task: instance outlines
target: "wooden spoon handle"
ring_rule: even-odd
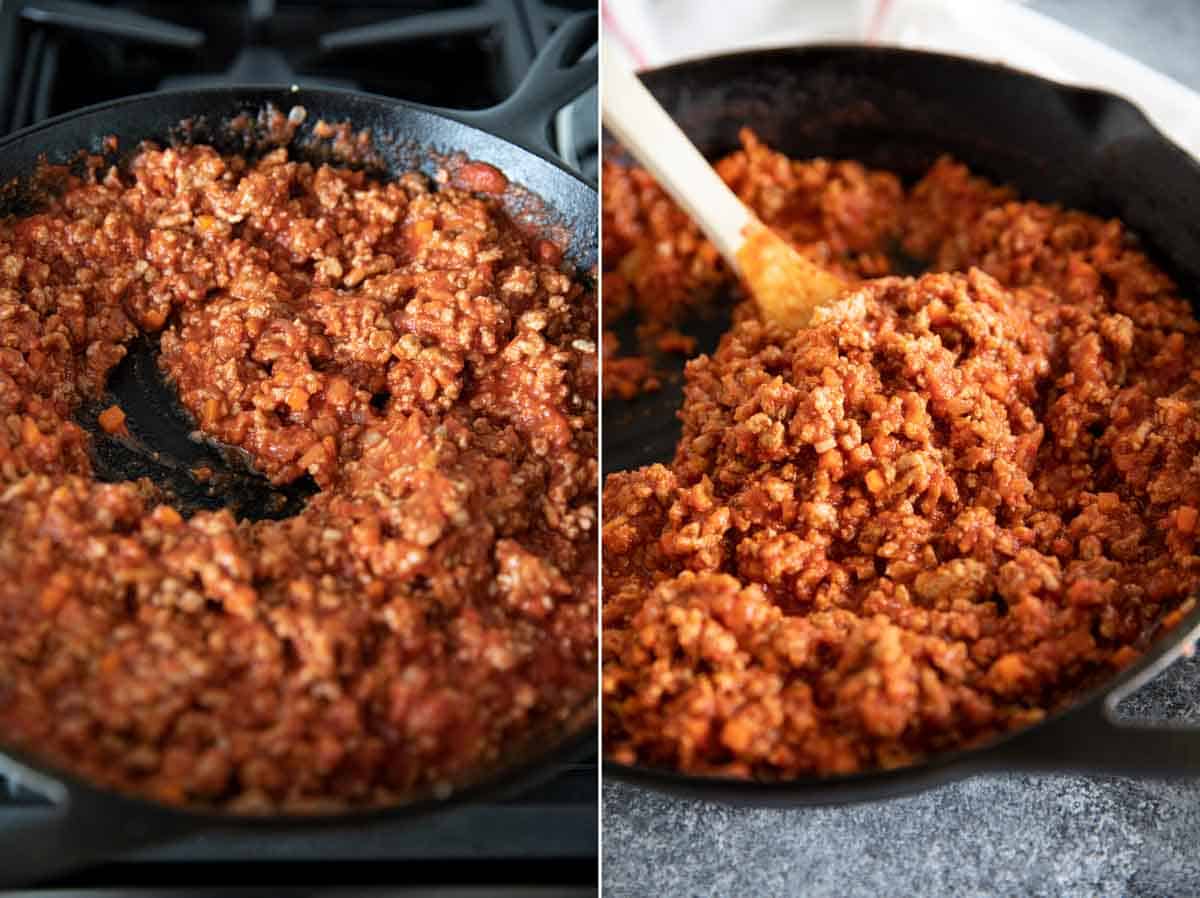
[[[602,94],[604,126],[611,131],[701,229],[721,254],[740,273],[736,255],[745,241],[749,226],[758,220],[729,188],[633,73],[609,58],[611,54],[602,54]]]
[[[681,130],[633,74],[605,56],[602,65],[603,122],[701,229],[738,275],[747,283],[763,318],[792,329],[808,326],[816,308],[837,298],[846,289],[841,279],[815,265],[762,223],[727,186]]]

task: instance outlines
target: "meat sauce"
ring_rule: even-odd
[[[562,265],[562,248],[529,237],[503,212],[504,175],[475,163],[462,183],[437,189],[418,172],[380,183],[359,171],[295,161],[281,148],[254,162],[203,146],[141,149],[126,171],[91,166],[37,214],[0,223],[0,735],[102,785],[164,801],[250,813],[334,810],[442,794],[587,721],[594,708],[596,648],[596,311],[594,294]],[[160,363],[203,437],[241,450],[276,485],[311,476],[319,488],[300,514],[284,520],[237,521],[228,510],[183,517],[150,482],[100,483],[92,474],[89,436],[72,418],[82,402],[103,400],[106,378],[135,336],[161,334]],[[127,432],[126,414],[112,406],[99,419],[104,431]]]
[[[908,191],[892,175],[850,162],[794,161],[772,151],[746,132],[743,148],[716,168],[757,214],[809,256],[852,280],[850,291],[798,332],[761,322],[751,302],[742,302],[716,352],[688,362],[682,411],[683,433],[673,461],[610,475],[603,496],[603,697],[606,752],[618,761],[713,774],[771,779],[896,767],[1029,725],[1134,661],[1150,637],[1182,619],[1200,582],[1196,544],[1200,486],[1200,329],[1189,305],[1121,223],[1021,199],[944,158]],[[617,301],[670,321],[727,276],[689,224],[663,249],[663,224],[680,216],[642,171],[606,178],[606,271],[620,279]],[[888,276],[895,248],[929,266],[920,278]]]

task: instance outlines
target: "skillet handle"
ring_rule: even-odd
[[[498,105],[480,111],[454,111],[448,114],[459,120],[546,156],[557,157],[548,137],[549,127],[558,111],[598,81],[595,53],[587,52],[574,64],[567,63],[597,41],[597,18],[596,12],[583,12],[566,19],[553,33],[514,93]]]
[[[1064,772],[1151,777],[1200,777],[1200,727],[1178,722],[1123,721],[1116,718],[1115,708],[1124,693],[1105,696],[1030,731],[997,748],[996,760],[1002,768],[1047,772]]]
[[[94,863],[110,860],[125,852],[178,838],[195,830],[198,825],[186,815],[135,804],[127,800],[85,791],[56,804],[25,804],[5,806],[0,814],[0,889],[26,886],[46,879],[61,877]],[[66,791],[60,787],[53,790],[60,798]]]

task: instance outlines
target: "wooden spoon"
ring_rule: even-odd
[[[764,319],[795,329],[807,326],[815,309],[845,293],[846,283],[802,256],[758,219],[735,195],[633,73],[603,54],[602,73],[603,123],[689,215],[748,286]]]

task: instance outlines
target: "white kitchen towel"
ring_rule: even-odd
[[[738,50],[829,42],[875,43],[944,52],[1003,63],[1065,83],[1100,88],[1121,95],[1138,105],[1160,130],[1195,157],[1200,158],[1200,95],[1136,60],[1011,0],[732,0],[603,0],[602,10],[607,52],[616,54],[638,70],[688,59]]]

